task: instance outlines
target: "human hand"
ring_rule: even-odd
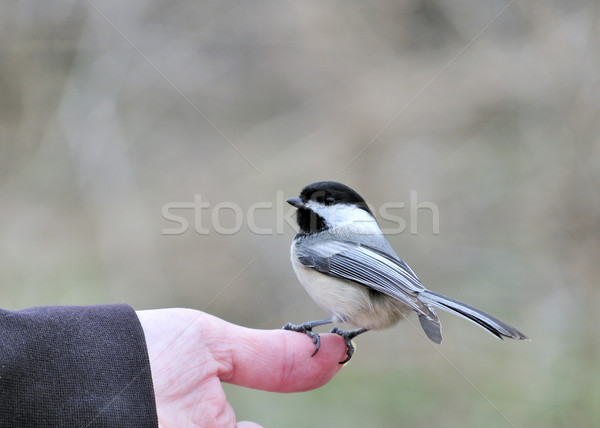
[[[321,351],[311,359],[315,344],[306,335],[284,330],[257,330],[238,326],[197,310],[174,308],[142,311],[137,312],[146,337],[156,400],[159,424],[163,428],[187,426],[206,427],[230,427],[247,428],[260,426],[251,422],[236,423],[234,410],[227,401],[221,382],[225,382],[256,389],[277,392],[299,392],[316,388],[328,382],[342,367],[338,362],[346,355],[346,346],[341,336],[330,334],[321,335]]]

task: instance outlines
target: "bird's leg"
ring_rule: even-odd
[[[306,322],[298,325],[287,322],[281,329],[304,333],[308,335],[312,340],[316,347],[314,352],[311,357],[317,354],[320,348],[320,335],[312,331],[313,328],[322,325],[332,323],[332,319],[325,319],[319,320]]]
[[[337,334],[342,337],[345,341],[347,348],[347,358],[338,364],[344,364],[349,361],[352,357],[354,353],[355,348],[351,341],[354,337],[369,330],[364,328],[353,330],[346,331],[335,327],[329,332],[332,333]]]

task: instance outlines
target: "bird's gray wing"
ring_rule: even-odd
[[[300,262],[305,266],[325,274],[359,283],[379,292],[397,299],[413,309],[419,314],[431,319],[437,320],[435,312],[417,298],[418,294],[425,289],[415,274],[404,262],[399,259],[367,245],[345,241],[338,241],[331,240],[321,243],[314,243],[298,248],[297,254]]]

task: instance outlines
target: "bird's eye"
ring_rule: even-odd
[[[335,203],[335,199],[331,196],[328,196],[324,198],[324,203],[327,205],[333,205]]]

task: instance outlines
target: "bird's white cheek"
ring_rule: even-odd
[[[349,232],[354,233],[358,235],[380,235],[381,232],[377,224],[374,220],[365,220],[361,221],[354,221],[343,226],[346,232],[345,233]]]
[[[314,212],[324,219],[331,231],[338,229],[343,229],[344,231],[363,235],[372,235],[381,233],[378,225],[375,219],[366,211],[351,204],[337,204],[330,206],[326,206],[313,201],[308,201],[306,207]]]
[[[376,235],[381,233],[378,225],[375,219],[365,211],[352,206],[342,205],[334,210],[334,215],[328,218],[332,220],[329,223],[333,232],[337,229],[343,229],[346,233],[350,232],[360,235]]]

